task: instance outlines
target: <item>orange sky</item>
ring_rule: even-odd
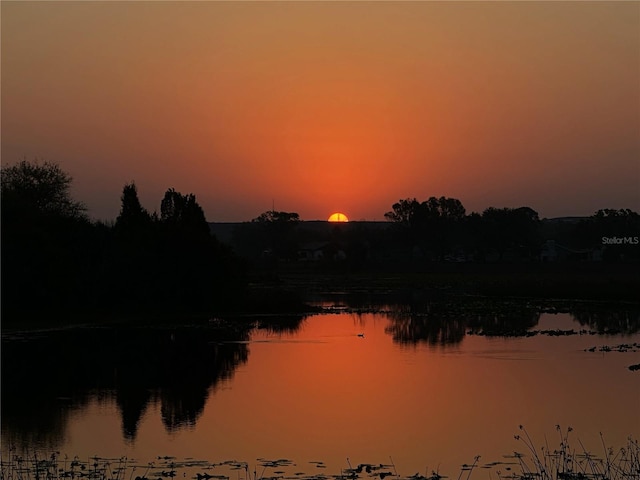
[[[544,217],[591,214],[599,208],[640,208],[640,2],[54,2],[1,2],[2,66],[2,165],[35,158],[57,162],[75,178],[74,196],[87,204],[92,218],[113,219],[117,216],[123,184],[135,180],[144,206],[156,211],[167,187],[196,195],[210,221],[244,221],[272,208],[296,212],[305,220],[324,219],[337,210],[354,219],[380,220],[398,198],[448,196],[460,199],[469,212],[495,207],[531,206]]]

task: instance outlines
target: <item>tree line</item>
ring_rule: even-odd
[[[464,252],[483,259],[488,252],[495,252],[501,260],[508,249],[515,248],[525,251],[528,256],[538,248],[541,240],[539,231],[540,221],[538,213],[529,207],[511,208],[500,208],[490,207],[480,214],[474,212],[468,215],[460,200],[446,197],[430,197],[427,201],[420,202],[415,198],[401,200],[393,205],[391,210],[384,215],[396,225],[396,238],[407,245],[415,247],[441,261],[448,255],[453,255],[457,252]]]
[[[211,233],[203,211],[194,194],[182,194],[169,187],[160,203],[160,211],[151,213],[142,206],[134,182],[123,186],[120,212],[113,223],[89,221],[85,206],[70,196],[72,178],[56,164],[23,161],[1,169],[2,243],[2,305],[3,319],[9,320],[18,314],[55,315],[83,312],[178,312],[183,313],[230,309],[247,300],[247,268],[259,258],[264,262],[296,261],[303,245],[321,244],[327,259],[342,259],[349,269],[374,268],[380,258],[443,260],[485,261],[492,254],[499,262],[511,254],[528,261],[539,261],[542,244],[551,239],[574,250],[600,248],[607,261],[638,261],[639,256],[640,215],[630,210],[603,209],[578,222],[552,223],[541,221],[537,212],[530,207],[485,209],[482,213],[467,213],[459,199],[433,196],[424,201],[411,198],[399,200],[386,214],[388,229],[357,222],[347,227],[330,225],[321,233],[305,225],[296,212],[268,211],[236,228],[232,247],[218,241]],[[280,310],[285,303],[298,309],[300,304],[283,297],[272,307]],[[621,243],[607,242],[611,238],[622,239]],[[274,302],[272,296],[262,302]]]
[[[350,269],[371,268],[382,262],[427,260],[469,262],[544,261],[542,253],[546,243],[551,240],[566,260],[583,260],[596,258],[611,262],[640,260],[640,215],[629,209],[603,209],[586,218],[551,221],[543,221],[535,210],[529,207],[505,208],[490,207],[481,212],[468,213],[460,200],[442,196],[420,201],[415,198],[402,199],[392,205],[392,209],[385,213],[386,228],[371,222],[353,222],[347,225],[329,225],[324,229],[315,229],[301,221],[295,212],[266,212],[251,221],[240,224],[235,228],[232,243],[242,255],[260,264],[297,260],[301,250],[310,246],[323,249],[322,262],[335,265],[336,251],[344,252],[343,266]],[[616,238],[619,243],[607,242],[607,238]]]
[[[442,260],[457,253],[463,253],[468,260],[483,260],[492,254],[499,262],[508,253],[520,259],[538,260],[545,242],[551,240],[562,246],[569,256],[580,260],[579,253],[593,249],[600,249],[605,261],[640,260],[640,247],[638,239],[640,232],[640,215],[629,209],[600,209],[592,216],[572,221],[543,222],[536,211],[529,207],[507,208],[489,207],[481,213],[472,212],[468,216],[460,200],[444,197],[432,197],[420,203],[416,198],[400,200],[384,216],[395,225],[395,239],[409,246],[416,247],[430,255],[434,259]],[[610,237],[617,240],[609,242]]]
[[[150,213],[141,205],[134,182],[124,186],[121,198],[121,209],[116,221],[109,224],[89,221],[84,204],[73,200],[70,194],[71,177],[56,164],[45,162],[41,164],[24,161],[1,170],[2,240],[2,301],[3,319],[10,320],[18,315],[72,315],[80,312],[84,314],[162,312],[201,312],[228,308],[244,294],[245,272],[242,261],[226,246],[217,241],[211,234],[202,209],[193,194],[183,195],[170,187],[161,201],[160,213]]]

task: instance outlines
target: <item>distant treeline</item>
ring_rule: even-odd
[[[433,197],[421,202],[414,198],[400,200],[385,214],[386,224],[378,222],[352,222],[348,224],[328,224],[323,228],[318,228],[317,222],[301,222],[296,213],[282,212],[266,212],[254,220],[237,225],[230,242],[244,257],[267,264],[269,260],[306,261],[328,264],[340,263],[349,268],[374,268],[382,262],[521,262],[586,261],[631,262],[640,260],[640,215],[628,209],[602,209],[589,217],[578,219],[541,220],[537,212],[530,207],[510,208],[487,208],[481,213],[467,213],[460,200],[444,197]]]
[[[192,194],[184,195],[172,189],[167,190],[161,203],[160,214],[150,214],[139,202],[135,184],[126,185],[123,190],[121,212],[113,224],[91,222],[86,215],[84,206],[70,197],[71,177],[53,163],[36,164],[24,161],[10,167],[2,167],[1,186],[2,218],[2,300],[3,322],[30,315],[41,315],[46,324],[50,318],[82,313],[88,316],[115,313],[128,313],[173,312],[184,314],[228,308],[244,294],[244,267],[228,246],[221,244],[211,235],[202,209]]]
[[[443,259],[448,255],[461,255],[470,260],[485,260],[490,257],[502,261],[509,252],[511,259],[552,260],[551,255],[542,255],[551,239],[556,255],[561,248],[564,259],[593,260],[593,250],[599,250],[605,260],[615,261],[639,258],[640,215],[628,209],[602,209],[589,217],[575,221],[542,222],[536,211],[529,207],[509,208],[488,207],[481,214],[474,212],[467,215],[460,200],[443,197],[432,197],[420,203],[415,198],[398,201],[384,216],[397,225],[396,233],[407,243],[418,246],[432,257]],[[608,244],[608,238],[617,239]]]
[[[270,269],[281,262],[306,262],[349,270],[370,269],[399,262],[436,262],[581,261],[634,262],[640,258],[640,215],[630,210],[600,210],[592,216],[576,222],[543,222],[532,208],[489,208],[481,213],[467,214],[460,200],[445,197],[399,200],[385,216],[389,222],[383,226],[358,221],[351,224],[329,224],[320,231],[301,221],[297,213],[269,211],[236,227],[231,246],[220,242],[211,233],[203,211],[193,194],[182,194],[169,188],[161,201],[160,212],[149,213],[140,203],[134,183],[123,186],[120,214],[113,223],[91,222],[83,205],[70,197],[71,177],[56,164],[23,162],[1,169],[2,241],[2,302],[3,322],[29,314],[45,318],[76,314],[145,313],[160,312],[185,314],[223,311],[251,305],[275,311],[299,311],[300,301],[283,292],[256,290],[247,297],[247,267],[266,266]]]

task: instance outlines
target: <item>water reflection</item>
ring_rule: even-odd
[[[542,312],[548,310],[532,303],[518,303],[510,302],[502,304],[470,301],[454,304],[441,302],[433,303],[413,303],[400,306],[384,307],[390,309],[387,313],[390,323],[384,331],[397,343],[403,345],[416,345],[423,342],[433,347],[459,344],[467,334],[510,337],[523,336],[533,333],[542,333],[555,334],[559,331],[531,332],[538,324]],[[610,307],[578,305],[566,310],[579,324],[590,328],[590,333],[631,335],[640,331],[640,309],[633,305],[614,308]],[[564,334],[579,333],[573,330],[559,332]]]
[[[400,310],[396,309],[389,314],[390,324],[385,330],[398,344],[411,345],[423,343],[433,346],[455,345],[461,342],[467,332],[472,333],[482,332],[487,335],[502,335],[507,336],[516,335],[533,327],[538,323],[540,316],[539,310],[533,306],[527,304],[519,305],[504,305],[500,307],[494,305],[484,304],[480,307],[474,304],[464,304],[432,303],[410,305]]]
[[[283,316],[275,316],[277,317],[270,316],[261,319],[257,318],[253,324],[253,327],[259,330],[264,330],[271,334],[295,334],[301,327],[305,319],[306,318],[298,315],[287,315]]]
[[[55,331],[25,336],[5,335],[2,340],[2,438],[4,444],[55,449],[65,442],[67,426],[75,412],[85,410],[91,401],[110,402],[117,407],[120,418],[122,438],[130,444],[136,441],[145,412],[158,405],[163,429],[169,433],[194,427],[202,418],[208,401],[220,386],[233,377],[238,367],[249,361],[251,334],[259,329],[270,335],[297,335],[304,319],[298,316],[287,316],[217,321],[204,327],[98,328]],[[285,374],[265,367],[255,381],[261,381],[273,374],[297,387],[310,371],[320,372],[318,383],[299,389],[321,396],[324,390],[341,392],[341,375],[371,376],[367,385],[374,384],[384,367],[372,363],[390,358],[398,346],[457,346],[467,334],[514,336],[529,331],[538,324],[543,307],[530,303],[471,301],[454,303],[415,301],[401,304],[375,305],[369,297],[361,299],[353,311],[357,329],[340,331],[335,325],[313,338],[314,343],[289,345],[291,356],[281,359],[272,344],[262,346],[278,368],[286,368]],[[638,308],[600,310],[577,307],[570,312],[577,321],[599,332],[637,333],[640,329],[640,314]],[[304,373],[290,378],[292,358],[301,363],[307,357]],[[386,378],[393,378],[406,364],[385,371]],[[343,346],[353,357],[339,357]],[[368,328],[366,338],[358,339],[356,334]],[[340,308],[354,308],[341,298]],[[415,370],[414,375],[428,375],[421,370]],[[380,320],[379,327],[366,325]],[[331,354],[313,356],[322,350]],[[380,314],[361,313],[374,310]],[[363,356],[370,351],[372,357]]]
[[[468,324],[467,319],[457,317],[453,318],[444,318],[428,314],[417,314],[395,313],[390,315],[390,325],[385,328],[385,333],[391,335],[394,342],[401,344],[410,344],[414,345],[423,342],[429,345],[447,345],[456,344],[462,341]]]
[[[587,326],[600,333],[619,334],[632,334],[640,331],[640,309],[634,306],[628,306],[624,308],[619,307],[615,310],[591,309],[586,309],[577,307],[571,312],[573,317],[583,326]]]
[[[50,332],[36,336],[2,338],[2,438],[14,437],[23,444],[54,446],[64,438],[65,426],[72,412],[86,406],[90,398],[114,399],[121,414],[123,437],[129,441],[135,440],[140,420],[150,403],[160,402],[163,424],[168,432],[187,426],[193,426],[204,409],[208,396],[222,382],[232,377],[236,368],[247,362],[249,353],[247,344],[241,342],[249,337],[249,328],[229,330],[159,328],[119,329],[84,329]]]

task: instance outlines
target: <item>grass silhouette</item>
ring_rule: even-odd
[[[56,452],[43,455],[37,451],[17,453],[13,446],[7,454],[0,452],[0,480],[161,480],[178,476],[198,480],[307,480],[357,480],[363,478],[380,478],[391,477],[397,480],[440,480],[448,477],[435,471],[428,476],[417,474],[406,476],[400,475],[390,456],[391,464],[365,463],[353,468],[347,457],[348,467],[335,474],[313,473],[300,471],[300,466],[288,459],[268,460],[260,457],[251,473],[248,462],[231,460],[214,463],[204,460],[185,459],[181,460],[168,456],[158,456],[154,461],[143,464],[127,457],[115,458],[90,457],[84,460],[76,456],[71,459]],[[515,451],[502,460],[480,465],[480,455],[475,457],[472,464],[462,464],[457,480],[470,480],[475,470],[480,468],[489,470],[489,479],[493,478],[490,472],[495,472],[500,480],[640,480],[640,445],[636,439],[629,437],[625,446],[616,450],[607,446],[601,433],[602,453],[598,455],[587,451],[582,442],[576,438],[577,448],[570,442],[571,426],[563,430],[558,424],[556,428],[559,438],[559,445],[551,450],[545,437],[545,445],[538,448],[524,427],[519,425],[520,433],[513,437],[523,445],[526,453]],[[325,468],[324,463],[319,461],[307,462],[312,469]],[[288,473],[288,467],[295,467],[295,473]]]

